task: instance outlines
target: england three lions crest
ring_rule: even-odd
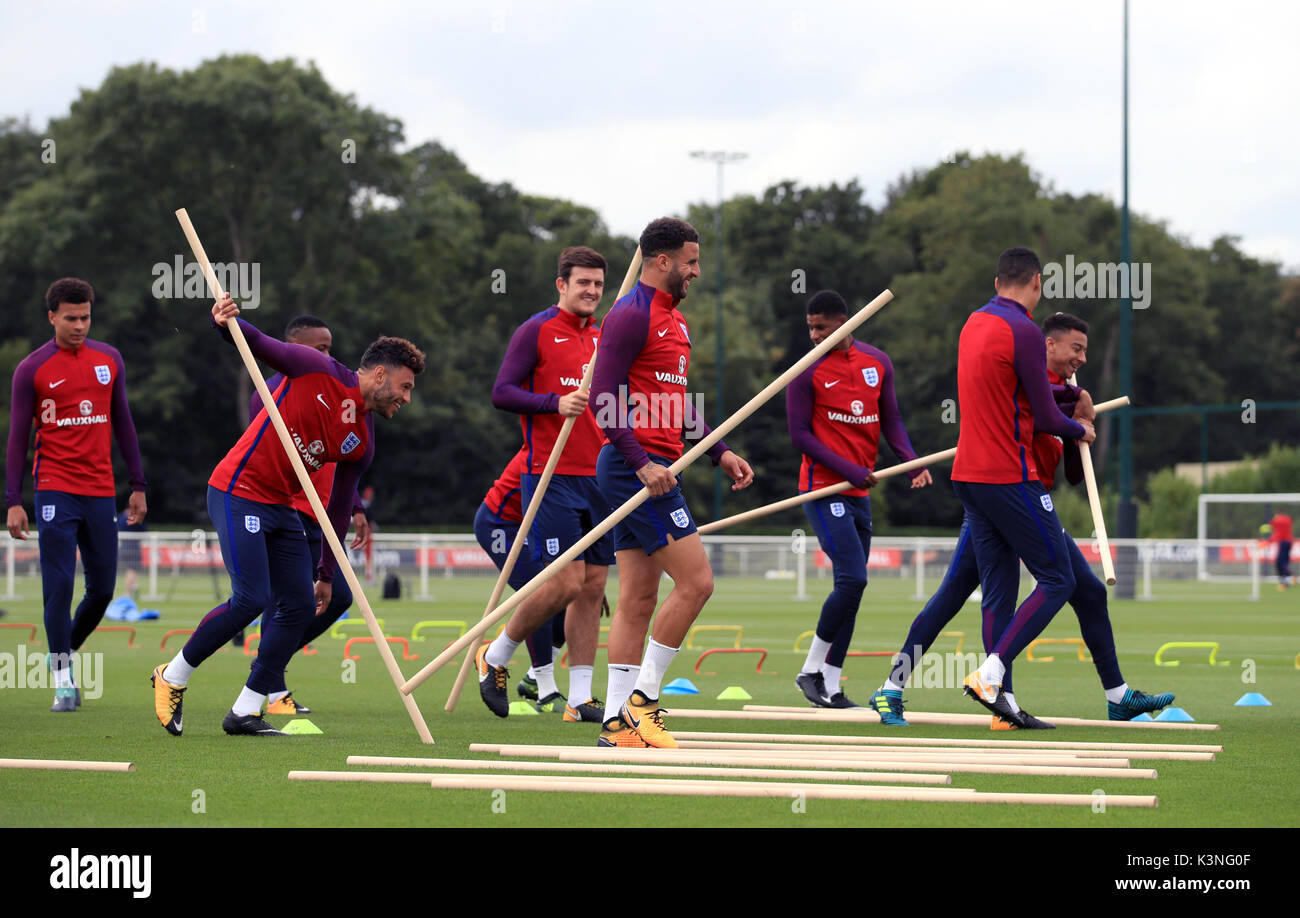
[[[95,365],[94,370],[97,381],[104,385],[111,383],[112,379],[110,367],[107,365]]]
[[[874,367],[869,367],[862,370],[866,385],[870,387],[876,387],[879,383],[879,378],[878,369]]]

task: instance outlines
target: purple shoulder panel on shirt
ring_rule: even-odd
[[[893,364],[887,354],[881,350],[864,342],[855,342],[855,346],[861,351],[879,360],[883,365],[884,371],[880,384],[880,395],[879,399],[881,432],[884,438],[900,461],[908,461],[919,457],[909,440],[898,406],[894,382],[895,376]],[[922,474],[923,469],[916,469],[909,473],[909,478],[913,479]]]
[[[618,389],[627,387],[629,371],[644,346],[650,328],[649,299],[638,301],[635,288],[628,298],[616,304],[603,320],[599,354],[594,372],[590,405],[599,426],[633,471],[638,470],[650,461],[646,451],[637,440],[628,422],[627,412],[619,409]],[[602,423],[612,419],[613,423]]]
[[[251,351],[256,359],[270,366],[279,373],[294,378],[314,373],[327,373],[349,387],[355,386],[357,382],[356,374],[336,359],[305,345],[292,344],[262,333],[240,317],[238,321]],[[220,328],[223,338],[233,341],[227,329]]]
[[[1013,365],[1028,399],[1034,420],[1034,430],[1076,440],[1084,435],[1083,427],[1062,413],[1053,397],[1047,375],[1044,339],[1040,328],[1022,312],[1023,321],[1009,321],[1013,333],[1014,350]]]
[[[249,415],[249,422],[252,423],[264,407],[260,394],[255,386],[250,398]],[[276,372],[266,382],[267,388],[273,394],[283,381],[285,379],[284,374]]]
[[[113,432],[127,469],[131,491],[144,491],[146,487],[138,441],[126,394],[126,372],[123,358],[117,349],[102,342],[87,339],[86,346],[90,349],[104,354],[112,360],[117,370],[111,398]]]
[[[35,411],[35,398],[34,377],[39,367],[58,351],[57,347],[52,340],[27,356],[15,369],[12,383],[10,424],[6,455],[6,507],[18,505],[21,501],[22,484],[26,468],[27,453]]]
[[[537,341],[541,326],[558,313],[558,307],[552,306],[533,315],[520,326],[512,336],[492,390],[492,403],[497,409],[519,414],[557,413],[559,397],[556,393],[538,393],[529,391],[523,387],[533,372],[538,360]]]

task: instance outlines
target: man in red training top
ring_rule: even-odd
[[[44,622],[55,686],[54,712],[73,712],[81,702],[73,682],[72,655],[101,622],[115,587],[118,548],[110,428],[126,463],[131,488],[126,522],[139,525],[146,515],[145,482],[137,439],[126,396],[124,363],[117,349],[88,337],[94,293],[90,284],[75,278],[62,278],[49,286],[44,299],[54,338],[20,362],[13,375],[6,472],[7,528],[12,539],[28,538],[28,518],[22,503],[22,488],[29,432],[36,425],[34,478],[44,605]],[[81,551],[86,590],[74,619],[70,619],[78,547]]]
[[[677,747],[676,741],[665,728],[658,701],[665,672],[714,587],[710,563],[670,464],[681,457],[684,428],[701,438],[711,432],[688,398],[687,377],[691,344],[687,320],[677,308],[693,280],[700,276],[698,233],[688,222],[664,217],[650,222],[640,237],[643,265],[638,285],[606,314],[592,392],[592,408],[609,441],[600,451],[596,475],[608,505],[618,507],[646,487],[651,496],[614,528],[620,595],[609,632],[609,678],[604,720],[598,746]],[[708,453],[734,482],[733,491],[752,484],[753,472],[748,463],[719,441]],[[659,586],[665,572],[674,586],[655,616]],[[646,644],[652,616],[655,625]]]
[[[332,583],[331,601],[313,617],[300,639],[299,648],[305,647],[331,627],[351,606],[353,598],[350,588],[343,578]],[[313,315],[298,315],[287,324],[283,341],[308,347],[330,357],[332,348],[332,333],[324,321]],[[292,505],[302,522],[308,541],[309,553],[314,562],[319,562],[322,553],[323,539],[321,527],[315,517],[305,492],[299,491],[293,498]],[[311,713],[311,709],[301,704],[286,689],[269,694],[266,714],[291,716]],[[356,533],[350,548],[356,550],[368,548],[370,538],[370,528],[359,496],[353,495],[352,520]],[[335,463],[323,463],[320,468],[309,470],[312,482],[323,505],[329,504],[335,472]],[[254,423],[264,407],[261,397],[255,388],[250,400],[249,423]],[[276,373],[266,381],[268,389],[274,393],[283,385],[284,374]],[[268,608],[263,615],[263,621],[274,616],[275,608]]]
[[[601,333],[593,318],[603,292],[607,261],[599,253],[582,245],[563,249],[557,263],[557,303],[527,319],[512,336],[493,388],[494,407],[519,414],[528,464],[522,475],[522,507],[530,508],[538,484],[567,417],[576,419],[527,536],[526,551],[543,567],[565,552],[608,515],[609,509],[596,483],[596,460],[604,438],[578,387],[595,352]],[[565,721],[601,722],[604,708],[592,694],[592,679],[601,608],[609,566],[614,560],[613,538],[608,533],[544,584],[517,609],[498,638],[475,654],[481,697],[492,712],[504,718],[509,710],[506,665],[519,645],[559,611],[568,608],[564,624],[572,661],[568,699],[557,690],[552,669],[535,667],[539,708],[565,711]]]
[[[797,490],[807,492],[847,481],[855,487],[803,506],[823,549],[833,564],[834,585],[822,608],[812,644],[795,684],[812,704],[819,707],[858,708],[840,689],[841,672],[854,630],[855,619],[868,578],[867,568],[872,530],[869,488],[875,484],[874,469],[882,433],[902,462],[917,458],[902,421],[895,392],[893,363],[883,351],[849,336],[790,383],[787,392],[788,428],[795,447],[803,454]],[[849,319],[844,297],[830,289],[814,294],[807,303],[807,324],[814,347],[834,332]],[[910,473],[913,489],[932,483],[931,473],[921,468]]]
[[[1270,521],[1270,536],[1269,541],[1276,544],[1277,552],[1275,561],[1276,569],[1279,579],[1278,590],[1285,590],[1291,581],[1290,568],[1289,566],[1293,540],[1293,525],[1291,517],[1279,510]]]
[[[1074,591],[1076,584],[1064,531],[1036,471],[1032,443],[1036,431],[1090,443],[1096,438],[1090,420],[1071,420],[1057,407],[1048,382],[1043,334],[1030,317],[1042,294],[1041,264],[1035,253],[1025,248],[1011,248],[1000,254],[995,281],[996,296],[967,319],[959,339],[958,372],[959,440],[951,477],[955,491],[965,507],[980,574],[985,610],[1014,606],[1019,584],[1019,560],[1023,561],[1038,582],[997,640],[985,662],[964,680],[966,693],[997,715],[1013,722],[1015,713],[1000,690],[1006,665],[1045,628]]]
[[[174,736],[182,733],[182,697],[192,673],[235,634],[273,604],[278,610],[269,621],[264,619],[261,641],[246,684],[222,723],[228,735],[284,736],[260,717],[267,696],[285,690],[284,670],[316,608],[328,608],[336,562],[332,551],[322,551],[313,597],[311,558],[303,525],[291,502],[301,486],[265,409],[211,474],[208,484],[208,507],[232,583],[231,598],[208,613],[175,659],[154,669],[155,713],[165,729]],[[292,441],[309,473],[329,462],[337,463],[327,514],[339,540],[345,536],[358,480],[374,456],[374,414],[390,419],[410,399],[415,376],[424,370],[424,354],[404,338],[380,337],[366,349],[357,372],[316,350],[267,337],[242,320],[238,320],[252,354],[286,377],[274,395]],[[213,322],[227,338],[226,324],[239,313],[229,295],[212,307]]]

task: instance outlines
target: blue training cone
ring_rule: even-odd
[[[678,695],[699,694],[699,690],[689,679],[683,678],[678,678],[664,686],[662,690],[663,694]]]
[[[1194,722],[1195,719],[1183,709],[1179,707],[1168,707],[1155,718],[1156,721],[1171,722]]]
[[[1271,706],[1271,702],[1266,697],[1259,693],[1255,692],[1251,692],[1245,694],[1235,702],[1235,706]]]
[[[1150,714],[1145,712],[1130,719],[1133,721],[1152,721],[1153,719]]]

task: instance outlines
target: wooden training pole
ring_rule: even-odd
[[[577,420],[576,416],[565,419],[510,550],[497,579],[483,614],[485,618],[497,605],[516,563],[525,539],[529,532],[568,439]],[[475,650],[472,645],[467,652],[445,706],[445,711],[450,712],[454,710],[474,660]],[[634,285],[643,261],[639,245],[629,265],[615,302],[628,294]],[[598,353],[598,347],[587,366],[577,391],[585,394],[589,392]]]
[[[917,784],[928,786],[947,786],[952,783],[949,775],[876,772],[831,771],[813,769],[774,769],[754,767],[725,767],[563,762],[541,762],[521,760],[497,760],[431,759],[354,755],[347,758],[348,765],[453,768],[493,771],[507,770],[540,772],[544,771],[577,772],[600,774],[644,774],[668,776],[727,777],[764,777],[772,779],[848,781]],[[323,772],[323,774],[355,774],[347,772]]]
[[[1224,748],[1220,745],[1106,742],[1087,742],[939,738],[921,737],[886,737],[859,735],[783,734],[674,731],[673,735],[679,740],[718,740],[722,741],[743,740],[767,742],[807,743],[847,745],[916,745],[1003,748],[1033,748],[1089,750],[1219,752]]]
[[[850,489],[853,485],[848,482],[842,482],[788,498],[698,527],[700,535],[710,534],[739,523],[774,513]],[[878,481],[949,460],[956,455],[956,447],[894,465],[874,473]],[[1129,397],[1125,396],[1094,405],[1096,412],[1100,414],[1129,404]]]
[[[865,787],[858,786],[741,781],[665,780],[625,778],[611,779],[571,776],[440,775],[429,779],[433,789],[496,790],[687,796],[826,799],[831,800],[893,800],[947,803],[1028,804],[1092,806],[1097,798],[1090,794],[992,793],[943,788]],[[1158,805],[1156,796],[1108,795],[1104,798],[1108,805],[1151,808]]]
[[[135,772],[135,764],[128,762],[117,762],[70,760],[18,759],[5,758],[0,760],[0,768],[42,770],[67,770],[109,772]]]
[[[755,720],[790,720],[799,721],[880,724],[879,715],[870,710],[829,709],[752,705],[746,705],[743,710],[696,709],[672,707],[670,713],[676,718]],[[1219,725],[1212,724],[1152,721],[1115,721],[1046,716],[1041,718],[1057,725],[1101,727],[1129,729],[1220,730]],[[907,717],[911,723],[932,725],[987,726],[990,718],[988,714],[907,712]]]
[[[854,483],[846,481],[801,494],[700,526],[698,530],[701,535],[709,534],[742,522],[764,516],[808,502],[830,496],[855,487]],[[894,465],[874,473],[878,481],[951,459],[956,455],[956,447]]]
[[[1108,586],[1116,584],[1116,577],[1108,540],[1091,454],[1090,445],[1081,441],[1076,444],[1079,450],[1089,504],[1094,524],[1105,582]],[[1076,385],[1077,373],[1071,375],[1070,384]]]
[[[405,693],[409,693],[483,635],[497,621],[502,618],[566,564],[573,560],[646,500],[651,492],[644,487],[613,512],[582,539],[552,562],[546,568],[479,623],[458,639],[400,688]],[[892,300],[892,291],[885,290],[834,332],[783,373],[669,467],[669,472],[678,475],[814,362],[837,345],[841,340]]]
[[[900,758],[947,757],[953,761],[963,761],[1011,756],[1024,759],[1030,764],[1043,760],[1066,757],[1092,764],[1099,760],[1120,760],[1126,768],[1133,759],[1156,760],[1215,761],[1217,754],[1210,752],[1066,749],[1062,750],[1029,748],[1014,750],[998,747],[894,746],[826,744],[811,741],[815,736],[804,741],[791,743],[734,740],[730,741],[688,740],[678,737],[679,746],[683,748],[712,748],[724,750],[791,750],[808,749],[830,754],[849,752],[859,755],[881,755]]]
[[[374,642],[395,684],[401,687],[403,676],[344,550],[295,447],[273,397],[264,381],[238,322],[230,321],[226,325],[260,397],[317,520],[322,521],[321,530],[332,551],[362,613]],[[193,252],[216,299],[221,300],[225,295],[186,211],[183,207],[175,212]],[[409,694],[399,693],[422,742],[433,745],[433,739],[418,707]]]
[[[1128,779],[1156,779],[1156,769],[1100,767],[1091,764],[1071,765],[927,762],[863,758],[821,758],[815,759],[777,752],[766,755],[747,755],[704,750],[668,749],[603,749],[592,747],[564,747],[492,744],[470,744],[470,751],[494,752],[505,758],[553,759],[569,762],[619,762],[710,766],[729,765],[756,767],[818,768],[836,770],[870,770],[913,773],[938,773],[1005,774],[1029,776],[1065,776]]]

